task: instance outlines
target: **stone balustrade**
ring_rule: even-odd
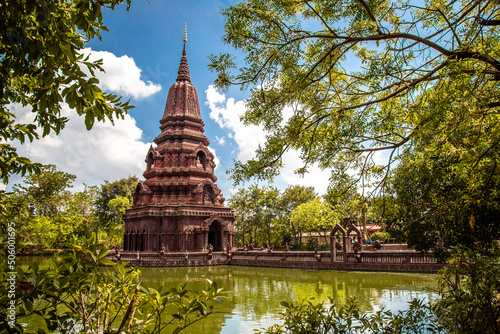
[[[156,267],[224,265],[271,267],[290,268],[319,269],[365,271],[419,272],[436,272],[446,265],[438,262],[431,253],[419,253],[411,250],[399,251],[378,251],[348,252],[344,258],[343,252],[336,252],[333,260],[331,252],[295,251],[274,251],[270,252],[266,250],[236,250],[231,253],[217,252],[171,252],[163,254],[156,252],[140,252],[139,256],[136,252],[120,252],[120,261],[126,261],[133,266]],[[109,255],[113,260],[117,260],[116,255]]]

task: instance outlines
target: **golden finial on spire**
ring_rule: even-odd
[[[187,41],[187,25],[185,21],[184,29],[183,38],[183,42],[186,43]]]

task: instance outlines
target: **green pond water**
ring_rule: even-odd
[[[356,298],[364,312],[373,312],[383,308],[395,311],[408,309],[408,302],[415,298],[431,299],[435,296],[432,290],[436,284],[436,274],[413,274],[405,273],[320,271],[293,269],[244,267],[232,266],[220,266],[218,267],[164,268],[142,268],[143,284],[155,288],[176,286],[180,283],[188,281],[187,289],[200,290],[208,287],[207,279],[215,281],[229,293],[228,298],[221,303],[216,303],[216,310],[223,313],[214,314],[186,329],[183,333],[216,333],[233,334],[254,333],[254,329],[266,328],[279,321],[279,312],[283,311],[280,301],[293,301],[312,297],[317,301],[328,301],[331,296],[335,304],[343,304],[351,296]]]

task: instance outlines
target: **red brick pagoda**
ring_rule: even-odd
[[[184,47],[176,81],[169,89],[165,110],[160,123],[161,132],[155,139],[156,147],[151,146],[146,157],[147,166],[144,175],[145,181],[139,183],[133,195],[133,206],[125,212],[124,251],[158,251],[162,252],[217,251],[229,252],[233,248],[234,226],[235,214],[223,205],[224,199],[216,183],[214,156],[208,149],[209,141],[204,134],[204,124],[201,117],[197,92],[190,80],[190,74],[186,53],[186,33],[184,33]]]

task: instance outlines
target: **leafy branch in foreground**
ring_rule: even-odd
[[[260,333],[272,334],[305,333],[387,333],[413,333],[417,334],[432,333],[442,333],[443,328],[439,324],[430,307],[421,300],[416,299],[410,302],[410,306],[408,310],[396,313],[386,310],[381,310],[371,315],[362,313],[354,299],[350,299],[346,305],[338,307],[333,304],[329,306],[319,303],[315,304],[311,301],[302,301],[296,304],[285,302],[281,303],[286,308],[282,316],[285,324],[275,325]]]
[[[98,86],[99,82],[94,73],[102,70],[102,61],[90,61],[89,56],[82,53],[87,41],[100,36],[100,31],[108,31],[103,22],[103,9],[112,9],[125,1],[130,8],[131,0],[60,1],[56,0],[37,1],[33,0],[20,0],[16,1],[1,1],[0,6],[0,86],[0,165],[0,177],[3,183],[7,183],[10,175],[14,173],[25,174],[39,169],[41,165],[32,163],[28,158],[18,156],[15,148],[11,145],[12,141],[26,142],[34,140],[52,133],[59,133],[69,119],[60,113],[64,102],[79,115],[84,116],[87,129],[92,128],[94,122],[122,118],[132,106],[116,95],[102,91]],[[29,106],[33,113],[33,121],[26,123],[19,122],[13,110],[14,105]]]
[[[81,243],[71,244],[71,254],[58,263],[53,262],[46,268],[40,268],[33,262],[27,270],[17,269],[16,304],[17,311],[15,328],[11,328],[7,322],[1,321],[0,326],[0,333],[22,333],[26,331],[18,324],[25,318],[35,316],[44,323],[46,328],[38,329],[38,333],[42,332],[83,333],[93,332],[112,333],[159,333],[166,328],[176,333],[215,312],[213,302],[222,300],[225,295],[215,282],[209,282],[207,290],[197,292],[188,290],[185,283],[168,290],[159,290],[143,287],[140,282],[140,269],[125,267],[126,263],[115,263],[106,259],[109,250],[101,244],[94,244],[91,237]],[[7,292],[9,287],[6,281],[6,269],[3,265],[0,275],[2,279],[0,299],[1,319],[7,319],[5,313],[10,302]]]
[[[441,270],[438,276],[438,286],[435,297],[427,301],[415,299],[410,302],[408,310],[395,313],[389,311],[381,310],[372,314],[362,313],[354,299],[348,300],[347,304],[339,307],[330,300],[330,306],[323,303],[315,303],[311,300],[296,303],[286,302],[280,303],[285,309],[281,316],[284,324],[275,325],[259,333],[275,334],[316,333],[422,333],[450,333],[465,334],[482,333],[491,334],[500,332],[500,248],[497,243],[493,243],[488,251],[480,253],[475,249],[457,249],[449,262],[448,266]]]
[[[286,160],[282,157],[288,150],[299,150],[305,166],[297,172],[306,172],[309,165],[317,162],[321,167],[333,169],[332,177],[347,182],[351,188],[360,184],[371,186],[369,180],[374,178],[379,190],[384,191],[393,163],[416,152],[427,158],[444,153],[458,153],[461,165],[470,176],[497,172],[500,137],[499,116],[500,98],[500,58],[498,21],[500,8],[496,1],[475,0],[459,2],[452,0],[412,1],[280,0],[271,1],[257,0],[241,2],[221,12],[226,17],[224,41],[243,53],[246,64],[237,66],[234,57],[227,54],[210,56],[210,69],[217,73],[216,86],[223,89],[235,84],[251,91],[242,120],[248,124],[262,125],[268,133],[267,143],[257,150],[257,157],[244,163],[236,162],[231,176],[238,183],[253,177],[270,178],[277,176]],[[481,182],[474,183],[473,192],[481,191],[487,180],[486,175]],[[283,113],[284,108],[293,108],[293,115],[287,119]],[[355,170],[357,177],[345,177]],[[385,152],[386,162],[379,157]]]

